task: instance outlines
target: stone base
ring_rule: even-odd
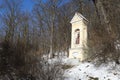
[[[83,49],[79,48],[71,48],[69,51],[69,58],[80,59],[80,61],[83,61],[84,59],[84,53]]]

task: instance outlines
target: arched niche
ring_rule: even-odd
[[[75,39],[75,44],[80,44],[80,29],[75,29],[74,34],[74,39],[75,37],[74,41]]]

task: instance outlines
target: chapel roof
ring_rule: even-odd
[[[72,23],[82,20],[82,19],[88,22],[88,20],[80,13],[76,12],[74,16],[70,22],[71,23]]]

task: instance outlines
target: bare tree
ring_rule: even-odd
[[[119,2],[118,0],[114,1],[112,0],[108,1],[98,0],[92,0],[95,6],[95,11],[96,11],[99,23],[96,23],[100,25],[98,26],[100,27],[96,28],[97,33],[96,31],[96,33],[99,38],[99,41],[95,41],[100,43],[97,43],[101,45],[102,46],[97,46],[100,48],[96,55],[99,55],[100,59],[102,56],[103,62],[106,62],[108,60],[113,60],[117,63],[119,63],[119,57],[118,59],[119,54],[115,51],[119,51],[116,48],[116,46],[119,44],[115,44],[117,40],[118,42],[119,40],[119,27],[116,25],[119,25],[118,19],[119,15],[118,17],[119,10],[118,9]],[[113,10],[116,9],[116,10],[114,13]],[[113,55],[115,56],[116,54],[116,57],[113,57]],[[100,30],[97,30],[98,29]]]
[[[14,37],[14,32],[18,24],[19,20],[19,18],[18,18],[20,11],[19,13],[20,9],[20,1],[15,1],[13,0],[11,3],[9,0],[5,0],[4,3],[4,8],[6,8],[6,12],[8,12],[4,14],[3,17],[2,21],[3,21],[6,35],[6,39],[5,37],[6,40],[11,40],[12,41]]]

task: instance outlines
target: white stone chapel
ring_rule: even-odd
[[[69,58],[76,58],[81,60],[79,61],[83,61],[85,58],[85,50],[87,47],[87,26],[88,20],[81,14],[77,12],[76,12],[74,16],[70,22],[72,24],[71,39],[71,47],[69,51]]]

